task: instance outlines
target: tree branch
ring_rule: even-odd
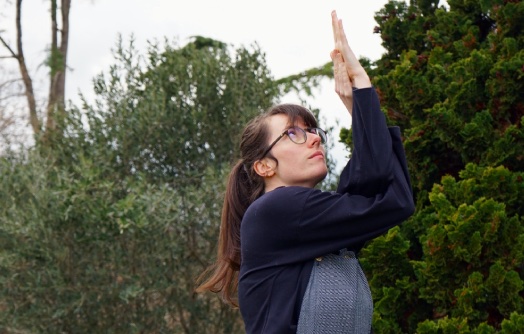
[[[1,83],[0,84],[0,90],[3,90],[4,88],[21,80],[21,78],[17,78],[15,79],[11,79],[4,81]]]
[[[8,56],[11,57],[17,59],[19,59],[18,58],[17,54],[13,51],[6,41],[0,36],[0,40],[1,42],[7,49],[11,54],[11,56]],[[7,55],[5,58],[9,58],[8,57]],[[1,57],[3,58],[5,57]]]

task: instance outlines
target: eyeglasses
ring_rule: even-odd
[[[327,142],[327,136],[325,131],[319,128],[307,128],[303,129],[297,126],[295,126],[285,130],[276,140],[271,143],[262,156],[265,157],[266,155],[281,138],[287,135],[293,143],[300,144],[304,144],[307,140],[307,132],[318,135],[321,140],[322,145]]]

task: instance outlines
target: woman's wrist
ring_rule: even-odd
[[[352,78],[352,82],[355,88],[366,88],[371,87],[371,82],[369,77],[363,68],[362,69],[362,70],[355,74]]]

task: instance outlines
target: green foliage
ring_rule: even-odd
[[[94,86],[98,97],[95,105],[86,105],[83,111],[77,113],[77,122],[68,129],[73,137],[82,132],[83,123],[80,118],[85,118],[89,127],[98,129],[87,133],[84,141],[89,147],[88,154],[95,154],[111,161],[111,167],[119,176],[141,172],[152,182],[163,182],[167,178],[178,182],[200,184],[200,177],[207,167],[230,163],[234,158],[233,153],[243,127],[248,120],[271,104],[277,93],[261,52],[258,48],[252,50],[240,49],[232,51],[220,44],[216,47],[206,46],[200,38],[197,44],[191,43],[181,48],[175,48],[168,44],[161,50],[158,45],[151,45],[145,60],[136,54],[132,40],[128,49],[124,49],[120,41],[116,54],[117,63],[111,67],[108,76],[101,74],[95,79]],[[64,142],[60,147],[67,147],[68,143]]]
[[[223,43],[196,36],[194,42],[181,47],[168,43],[162,47],[153,43],[145,56],[134,50],[133,39],[127,48],[119,41],[115,54],[115,65],[94,80],[96,100],[73,109],[60,121],[65,135],[52,137],[52,146],[39,146],[19,156],[12,154],[2,157],[0,164],[0,332],[96,333],[101,332],[134,333],[241,333],[243,326],[237,311],[220,302],[216,296],[203,296],[194,294],[196,277],[211,263],[215,256],[225,178],[239,140],[238,136],[247,121],[276,101],[279,91],[266,66],[263,54],[257,47],[232,50]]]
[[[63,71],[64,69],[64,56],[59,50],[55,48],[55,49],[50,49],[48,57],[45,62],[45,65],[49,67],[50,71],[50,77],[55,76],[56,72]]]
[[[369,275],[375,304],[374,328],[381,333],[522,333],[522,315],[524,307],[524,243],[523,210],[524,132],[521,127],[524,120],[524,2],[495,0],[448,0],[449,7],[438,7],[439,1],[390,1],[375,16],[386,52],[381,59],[367,67],[380,98],[389,123],[401,126],[417,205],[417,213],[400,227],[373,241],[362,252],[362,264]],[[351,146],[350,130],[342,130],[341,140]]]
[[[524,315],[515,312],[511,314],[510,319],[505,319],[502,323],[502,331],[500,332],[507,334],[515,334],[520,333],[522,332],[522,328],[524,328]]]
[[[419,215],[435,215],[435,223],[426,227],[426,233],[419,235],[424,254],[421,261],[413,261],[420,290],[419,297],[432,304],[435,313],[446,315],[450,314],[456,317],[467,318],[471,322],[508,317],[513,310],[522,311],[524,304],[520,293],[523,288],[523,282],[518,273],[524,259],[524,228],[518,215],[508,216],[504,204],[496,201],[500,196],[499,190],[504,188],[506,178],[518,179],[522,174],[512,173],[502,168],[479,168],[468,164],[467,169],[472,170],[476,168],[477,175],[463,173],[464,180],[458,182],[450,177],[443,178],[442,185],[436,185],[430,194],[431,209],[414,217],[413,222],[417,220]],[[521,181],[517,186],[520,197],[524,192],[524,187]],[[479,178],[478,173],[485,174]]]
[[[299,94],[304,94],[307,96],[313,96],[312,88],[317,88],[320,84],[320,80],[326,77],[331,78],[333,77],[333,66],[332,62],[328,62],[322,66],[315,68],[310,69],[297,74],[291,75],[287,77],[282,78],[276,81],[277,85],[278,85],[282,95],[292,92]]]
[[[430,205],[419,211],[400,229],[396,228],[371,243],[363,252],[362,262],[365,270],[372,273],[370,282],[375,302],[375,324],[378,330],[385,322],[387,330],[379,332],[456,333],[447,329],[464,328],[459,333],[480,332],[484,333],[500,326],[502,321],[509,318],[513,312],[523,313],[524,309],[524,282],[521,273],[524,260],[524,225],[517,204],[512,210],[503,200],[509,196],[520,203],[524,192],[523,173],[510,171],[506,168],[479,167],[473,164],[468,164],[458,180],[450,176],[443,178],[441,184],[435,185],[429,195]],[[406,236],[416,236],[418,240],[411,245]],[[390,331],[400,325],[400,329]]]
[[[202,177],[210,186],[209,192],[187,188],[184,195],[170,185],[154,186],[134,177],[119,183],[105,178],[103,170],[86,159],[74,167],[75,174],[49,163],[49,159],[32,154],[28,159],[13,166],[13,162],[2,160],[2,204],[0,239],[1,306],[0,321],[2,327],[33,332],[206,332],[222,321],[224,328],[215,327],[214,331],[238,332],[240,327],[234,312],[220,305],[214,300],[198,297],[193,294],[194,278],[212,256],[216,235],[214,222],[220,217],[217,208],[221,191],[215,184],[219,176],[210,172]],[[208,314],[202,322],[201,313]]]

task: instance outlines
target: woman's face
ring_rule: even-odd
[[[324,147],[321,144],[321,138],[315,134],[307,132],[307,139],[305,143],[301,144],[296,144],[286,135],[281,138],[273,147],[270,152],[273,157],[278,161],[278,164],[274,163],[274,175],[266,181],[266,188],[270,182],[273,189],[279,186],[297,186],[314,187],[327,176],[327,170]],[[268,120],[269,138],[268,145],[281,135],[284,131],[290,127],[289,121],[287,116],[280,114],[271,116]],[[307,126],[300,119],[296,125],[304,130]]]

